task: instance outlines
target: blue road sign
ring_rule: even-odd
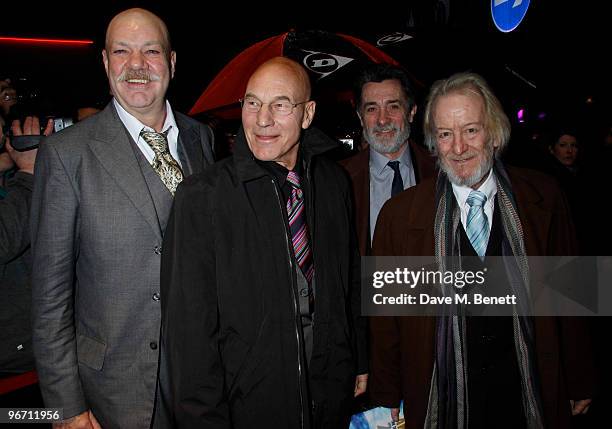
[[[530,0],[491,0],[491,14],[496,27],[503,32],[509,32],[514,30],[520,23],[523,19],[526,13],[530,3]]]

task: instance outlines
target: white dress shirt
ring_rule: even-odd
[[[487,215],[489,232],[490,233],[492,227],[494,207],[494,202],[497,191],[497,183],[495,175],[491,169],[486,180],[483,182],[477,190],[484,193],[486,195],[487,199],[484,205],[484,210],[486,217]],[[461,222],[465,230],[467,231],[467,217],[470,206],[467,203],[467,199],[470,193],[473,189],[470,187],[452,184],[453,192],[460,209],[461,218]]]
[[[144,129],[147,131],[151,131],[155,132],[155,130],[143,124],[136,118],[125,110],[116,99],[113,100],[116,110],[120,119],[125,126],[128,132],[149,163],[153,162],[155,155],[154,151],[144,139],[140,136],[140,132]],[[166,117],[162,129],[162,133],[169,129],[167,137],[170,153],[177,163],[182,167],[177,150],[179,131],[169,102],[166,99]]]

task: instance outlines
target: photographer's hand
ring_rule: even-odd
[[[21,152],[15,150],[10,144],[10,137],[6,143],[6,148],[9,155],[13,160],[20,171],[33,174],[35,161],[37,153],[37,149]],[[11,127],[11,131],[14,136],[31,135],[40,135],[40,127],[39,118],[30,116],[24,120],[24,124],[22,128],[19,120],[13,120]],[[50,135],[53,131],[53,120],[50,118],[43,133],[46,136]]]
[[[25,118],[22,128],[19,120],[14,120],[11,125],[11,130],[13,135],[17,136],[26,135],[40,135],[40,123],[38,117],[33,116],[29,116]],[[53,131],[53,119],[48,119],[47,125],[43,133],[46,136],[50,135]]]

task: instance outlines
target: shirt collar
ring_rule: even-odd
[[[491,203],[497,192],[497,182],[492,168],[488,174],[487,178],[480,186],[477,190],[484,193],[487,198],[487,203]],[[460,207],[464,207],[467,203],[467,199],[469,195],[473,189],[467,186],[460,186],[453,184],[452,185],[453,192],[458,203]]]
[[[263,167],[269,173],[271,173],[278,183],[279,187],[283,187],[286,181],[289,171],[289,170],[282,165],[274,161],[262,161],[255,158],[256,163]],[[302,161],[303,157],[301,147],[300,147],[298,151],[298,155],[295,166],[293,170],[301,178],[303,177],[302,173],[303,173]]]
[[[376,174],[381,174],[383,170],[387,165],[390,159],[374,150],[370,144],[369,150],[370,152],[370,164]],[[410,151],[408,143],[406,143],[403,152],[397,160],[402,164],[410,170],[412,166]]]
[[[113,101],[117,112],[121,120],[127,129],[134,142],[138,142],[140,136],[140,132],[144,129],[147,131],[156,131],[141,122],[135,117],[124,109],[114,97]],[[166,117],[162,129],[163,132],[169,129],[172,131],[178,129],[169,101],[166,99]]]

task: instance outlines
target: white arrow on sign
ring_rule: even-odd
[[[498,6],[510,0],[494,0],[494,6]],[[513,8],[517,7],[522,4],[522,0],[514,0],[512,7]]]

